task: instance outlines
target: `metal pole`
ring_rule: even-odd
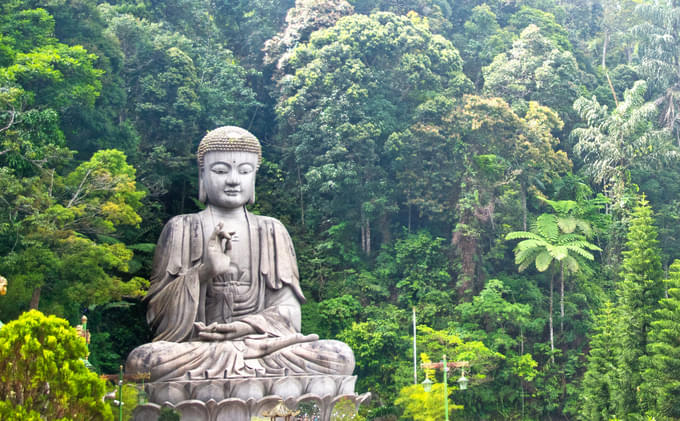
[[[445,421],[449,421],[448,406],[448,401],[447,380],[447,375],[448,367],[445,353],[443,356],[443,367],[444,373],[443,377],[444,385],[444,397],[445,417]]]
[[[415,306],[413,306],[413,318],[412,316],[413,322],[413,358],[414,374],[413,372],[414,378],[414,385],[418,384],[417,383],[417,361],[416,338],[416,313]]]
[[[83,332],[84,332],[84,337],[85,339],[87,352],[85,360],[89,360],[89,344],[87,326],[87,317],[83,315],[81,319]]]
[[[123,365],[120,365],[120,369],[118,387],[119,412],[119,421],[123,421],[123,398],[122,394],[123,378]]]

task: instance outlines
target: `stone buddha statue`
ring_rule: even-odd
[[[251,214],[245,207],[255,201],[255,178],[261,159],[261,145],[254,135],[241,128],[229,126],[212,130],[201,140],[197,153],[199,172],[199,198],[207,207],[201,212],[173,217],[164,227],[156,248],[149,290],[146,299],[148,303],[147,320],[154,332],[154,342],[137,347],[130,353],[126,366],[127,374],[150,373],[151,382],[187,380],[300,375],[351,375],[355,364],[353,352],[346,344],[333,340],[319,340],[318,335],[301,335],[301,303],[305,299],[300,287],[295,252],[290,237],[283,225],[274,218]]]

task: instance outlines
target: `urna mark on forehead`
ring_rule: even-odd
[[[205,156],[210,152],[245,152],[255,154],[257,158],[256,166],[259,167],[262,155],[260,142],[253,134],[246,130],[235,126],[223,126],[209,132],[204,136],[199,145],[197,152],[197,159],[199,167],[202,168],[205,163]]]

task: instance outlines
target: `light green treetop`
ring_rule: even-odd
[[[0,328],[0,419],[46,419],[63,421],[78,420],[113,420],[110,406],[104,403],[105,383],[97,374],[87,369],[83,361],[87,354],[87,348],[85,342],[65,320],[52,316],[46,316],[37,311],[31,311]]]

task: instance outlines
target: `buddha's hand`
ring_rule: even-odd
[[[245,355],[246,358],[258,358],[264,356],[281,349],[295,344],[307,342],[314,342],[320,340],[317,334],[304,335],[298,332],[297,334],[279,337],[256,339],[245,339],[245,344],[247,348]]]
[[[204,323],[200,322],[193,323],[198,332],[199,339],[206,341],[225,341],[238,339],[240,338],[256,332],[253,327],[246,323],[239,321],[228,323],[212,323],[206,326]]]
[[[208,241],[204,256],[203,262],[200,269],[200,279],[205,282],[220,274],[227,272],[230,266],[230,257],[226,254],[231,248],[231,239],[234,232],[226,232],[222,223],[220,222],[215,227]]]

